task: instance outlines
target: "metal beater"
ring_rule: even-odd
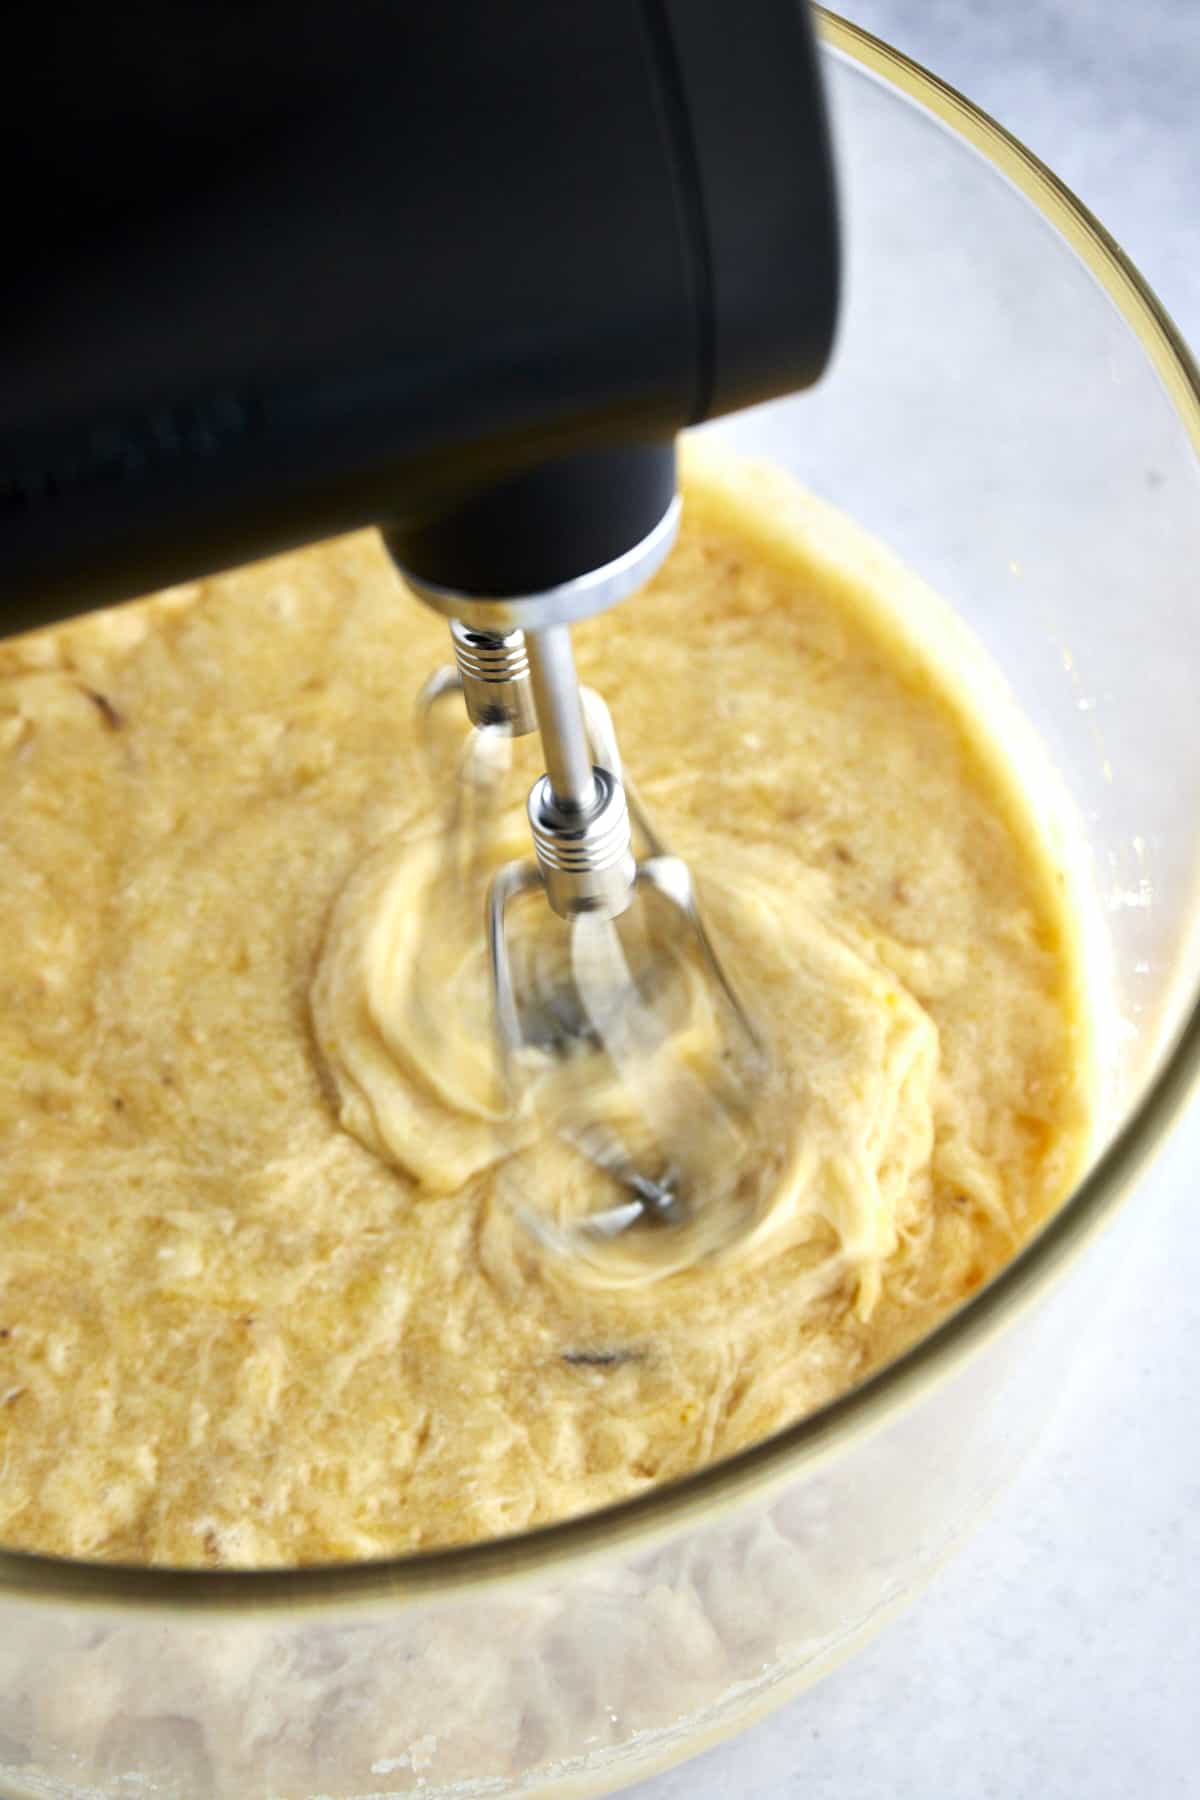
[[[510,911],[523,895],[539,894],[561,920],[617,920],[648,890],[658,896],[688,933],[736,1031],[747,1066],[757,1072],[764,1064],[763,1044],[720,960],[701,913],[691,870],[662,842],[625,772],[609,708],[596,692],[579,686],[570,635],[570,623],[604,609],[650,579],[669,552],[677,532],[681,502],[675,497],[656,530],[616,567],[538,595],[500,601],[463,596],[407,577],[416,594],[449,619],[455,662],[436,671],[423,688],[419,706],[426,714],[449,694],[461,695],[472,729],[521,737],[539,731],[546,769],[529,792],[526,809],[534,856],[501,865],[489,882],[485,914],[497,1042],[508,1085],[514,1090],[523,1053],[531,1049],[563,1060],[580,1044],[603,1049],[608,1032],[575,990],[562,984],[534,999],[518,996],[508,935]],[[585,1229],[596,1237],[613,1236],[637,1224],[681,1223],[693,1203],[674,1162],[650,1173],[613,1131],[587,1115],[587,1090],[557,1118],[557,1129],[582,1155],[625,1189],[624,1199],[586,1219]],[[643,1005],[612,942],[626,1005]],[[515,611],[525,626],[508,624]]]

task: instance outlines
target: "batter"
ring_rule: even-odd
[[[75,1555],[182,1564],[283,1564],[383,1554],[511,1532],[621,1498],[746,1445],[850,1386],[977,1288],[1066,1194],[1086,1155],[1091,1075],[1082,974],[1064,879],[999,754],[887,604],[887,567],[863,538],[776,473],[691,453],[680,544],[647,594],[575,632],[581,677],[610,701],[625,757],[657,826],[698,875],[710,924],[767,1045],[771,1084],[738,1153],[751,1231],[653,1282],[609,1279],[545,1252],[512,1197],[523,1158],[583,1198],[601,1178],[526,1127],[510,1129],[485,1061],[431,1056],[411,991],[414,948],[429,959],[453,1020],[484,1007],[482,960],[450,899],[434,932],[419,902],[446,846],[447,792],[417,740],[410,701],[421,676],[446,658],[445,627],[404,595],[374,535],[356,535],[0,647],[0,1426],[0,1542]]]

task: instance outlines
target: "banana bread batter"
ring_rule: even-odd
[[[447,896],[435,930],[420,896],[442,864],[449,793],[418,742],[411,703],[420,678],[446,657],[445,627],[404,595],[374,534],[357,534],[0,647],[0,1524],[4,1544],[93,1557],[190,1564],[270,1564],[371,1556],[515,1531],[629,1495],[750,1443],[850,1386],[979,1287],[1065,1195],[1086,1157],[1091,1078],[1083,976],[1066,880],[997,748],[973,725],[971,708],[888,609],[890,566],[853,528],[770,470],[691,452],[681,542],[646,595],[575,632],[581,677],[609,700],[626,759],[658,827],[698,876],[710,926],[768,1046],[773,1084],[753,1148],[752,1232],[652,1282],[599,1279],[546,1251],[511,1202],[511,1170],[540,1146],[507,1130],[478,1029],[450,1061],[430,1054],[409,988],[422,958],[450,1017],[478,1022],[486,1006],[482,953]],[[519,781],[496,831],[518,849]],[[578,1158],[555,1179],[599,1181]]]

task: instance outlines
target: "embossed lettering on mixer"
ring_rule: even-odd
[[[774,472],[690,447],[680,543],[620,630],[575,628],[580,679],[606,706],[630,786],[636,854],[653,842],[693,872],[703,922],[751,1036],[668,894],[644,894],[613,924],[556,920],[534,895],[513,901],[510,946],[524,1034],[506,1082],[496,1064],[481,896],[495,867],[528,851],[524,796],[537,769],[535,739],[485,737],[475,753],[455,707],[415,708],[420,683],[450,649],[443,623],[405,604],[376,537],[366,532],[0,647],[0,775],[10,851],[0,871],[7,1004],[0,1010],[6,1228],[0,1243],[0,1536],[8,1544],[167,1564],[307,1563],[497,1536],[633,1494],[754,1441],[860,1380],[984,1282],[1067,1193],[1086,1155],[1091,1104],[1089,1026],[1071,890],[998,746],[907,631],[909,578],[854,527]],[[608,1237],[588,1225],[646,1191],[664,1210]],[[401,1741],[379,1771],[436,1754]],[[593,746],[605,716],[588,701]]]
[[[162,461],[191,456],[209,456],[232,439],[245,435],[261,423],[261,409],[253,396],[222,390],[203,397],[92,428],[85,436],[55,448],[53,455],[42,464],[0,472],[0,510],[14,513],[53,503],[60,495],[75,490],[136,482],[146,470]]]

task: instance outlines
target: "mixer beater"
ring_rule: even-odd
[[[529,1056],[571,1064],[572,1079],[555,1087],[554,1126],[558,1135],[624,1190],[620,1201],[588,1216],[581,1227],[593,1240],[615,1236],[638,1224],[681,1223],[697,1200],[677,1159],[660,1144],[652,1171],[614,1128],[589,1110],[597,1095],[585,1069],[589,1059],[620,1079],[632,1057],[644,1063],[670,1047],[654,991],[665,973],[644,950],[636,979],[615,926],[639,900],[653,899],[667,916],[659,922],[658,949],[677,956],[685,934],[693,960],[711,983],[738,1043],[710,1091],[700,1097],[709,1120],[748,1102],[729,1075],[736,1060],[744,1081],[766,1068],[762,1042],[724,969],[702,916],[691,871],[666,845],[651,823],[624,769],[610,711],[600,695],[578,683],[570,632],[570,622],[602,609],[649,578],[667,554],[678,530],[679,502],[676,498],[650,541],[604,579],[586,578],[548,594],[496,602],[452,594],[407,577],[415,592],[449,619],[455,662],[436,671],[422,689],[419,706],[426,716],[449,695],[461,696],[472,731],[463,763],[475,808],[495,802],[496,762],[485,744],[539,733],[546,769],[529,790],[526,812],[534,856],[503,863],[490,875],[484,917],[498,1048],[507,1088],[517,1099]],[[538,895],[569,928],[570,969],[520,983],[510,943],[511,909],[527,895]],[[696,1079],[674,1070],[675,1112],[686,1088],[688,1113],[696,1112]],[[579,1234],[554,1231],[540,1214],[529,1219],[541,1235],[562,1247],[577,1244]],[[526,629],[507,624],[514,612],[529,622]],[[498,628],[486,629],[477,621],[490,616]],[[653,1123],[665,1127],[662,1104]]]

